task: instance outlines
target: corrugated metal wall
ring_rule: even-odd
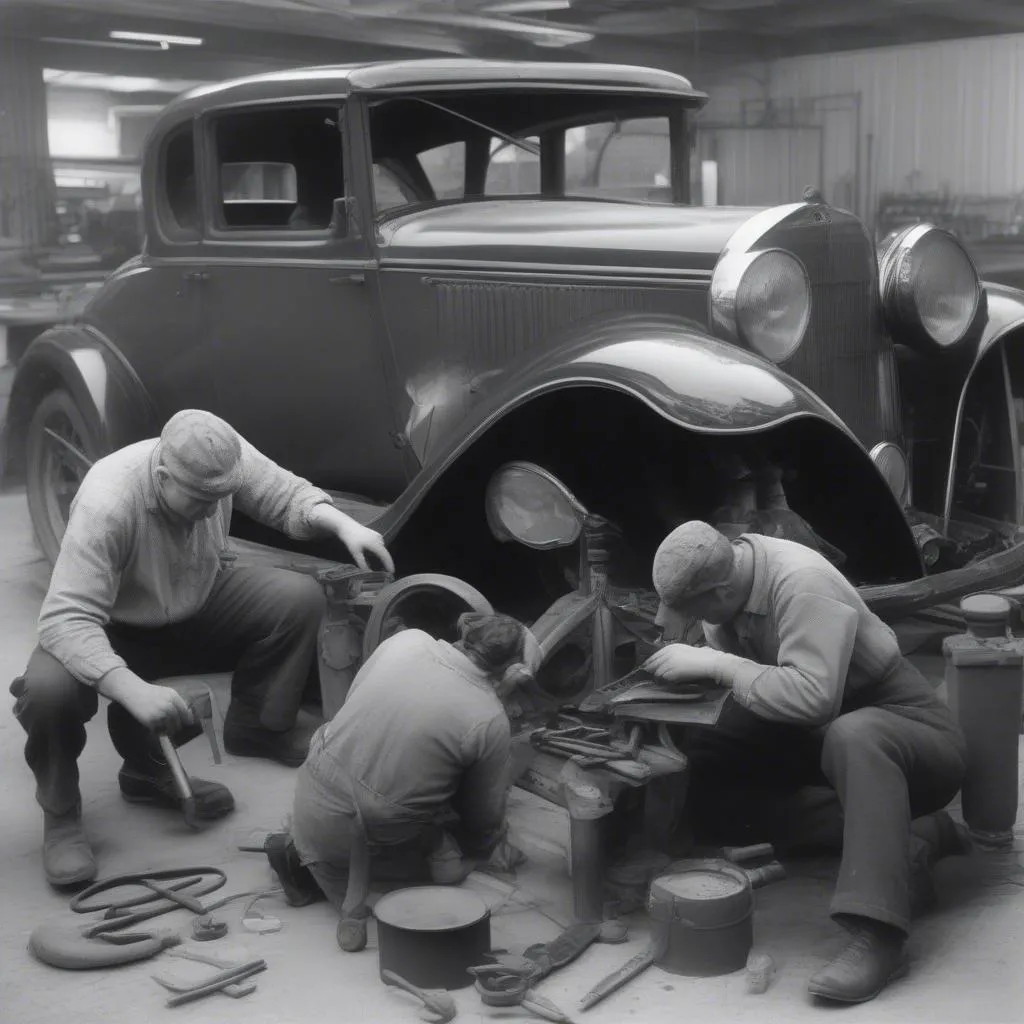
[[[744,68],[739,72],[699,81],[713,96],[700,120],[705,138],[723,135],[711,125],[760,125],[767,124],[821,126],[823,181],[803,183],[821,186],[829,201],[852,208],[862,217],[874,210],[881,192],[942,192],[985,196],[1008,195],[1024,189],[1024,35],[1007,35],[783,60]],[[792,128],[779,129],[771,152],[758,142],[759,161],[744,168],[736,161],[724,169],[735,179],[723,183],[724,201],[733,202],[755,189],[763,194],[764,160],[788,167],[792,160]],[[792,201],[800,195],[780,193],[775,201]],[[775,174],[784,184],[793,175]]]

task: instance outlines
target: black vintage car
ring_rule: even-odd
[[[689,204],[691,120],[707,98],[680,76],[657,70],[609,65],[436,60],[316,68],[273,73],[195,90],[169,105],[149,139],[143,167],[145,250],[118,269],[75,322],[49,330],[34,342],[18,367],[5,428],[6,478],[26,480],[33,521],[45,553],[54,558],[74,491],[89,462],[116,447],[156,433],[174,410],[200,406],[220,414],[279,463],[352,500],[385,532],[402,572],[443,571],[462,577],[523,614],[537,616],[574,570],[549,550],[576,538],[571,529],[559,541],[557,501],[527,473],[500,475],[497,491],[487,484],[509,462],[534,464],[617,531],[611,575],[628,586],[645,582],[655,544],[680,520],[693,515],[748,526],[765,505],[794,512],[858,585],[908,585],[918,601],[1016,580],[1022,570],[1015,532],[1024,500],[1018,428],[1024,392],[1024,293],[981,283],[970,258],[952,235],[922,224],[903,231],[879,258],[862,222],[815,195],[772,209],[702,208]],[[976,555],[992,556],[966,580],[955,573]],[[928,586],[923,550],[932,571],[953,570]],[[550,537],[531,515],[556,517]],[[523,522],[527,546],[507,543]]]

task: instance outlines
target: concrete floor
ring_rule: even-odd
[[[1015,852],[949,860],[939,868],[940,908],[919,923],[911,941],[912,970],[874,1001],[856,1008],[816,1006],[806,994],[806,978],[840,948],[844,935],[826,916],[836,864],[820,861],[789,865],[790,878],[758,892],[754,946],[772,955],[778,974],[765,995],[747,994],[743,972],[712,979],[683,979],[653,968],[586,1014],[577,1013],[578,1001],[597,981],[642,948],[648,939],[642,914],[630,919],[630,940],[623,946],[593,946],[578,961],[545,980],[538,991],[580,1020],[600,1024],[633,1020],[797,1024],[837,1013],[860,1022],[1010,1024],[1024,1017],[1024,903],[1021,899],[1024,828],[1019,829]],[[220,995],[174,1010],[165,1008],[165,994],[149,976],[155,971],[189,976],[191,964],[165,958],[111,970],[74,973],[39,965],[25,950],[33,926],[50,917],[69,917],[65,899],[48,888],[39,863],[41,816],[32,797],[32,779],[22,758],[23,734],[13,716],[0,712],[0,876],[3,899],[0,929],[0,1024],[133,1024],[163,1021],[260,1024],[319,1024],[323,1022],[416,1022],[418,1002],[380,984],[372,925],[369,948],[360,954],[341,954],[334,942],[334,918],[324,903],[296,910],[275,897],[259,905],[283,921],[282,931],[259,937],[239,928],[244,902],[231,904],[216,915],[232,927],[229,936],[211,946],[219,955],[263,956],[269,963],[255,993],[239,1002]],[[271,764],[228,757],[217,767],[202,739],[182,751],[190,772],[227,783],[236,795],[237,813],[199,834],[190,833],[174,814],[126,805],[116,787],[117,762],[100,714],[89,726],[90,740],[80,766],[86,826],[101,860],[101,875],[198,864],[220,866],[229,876],[222,894],[265,888],[273,881],[262,857],[235,849],[255,832],[281,826],[289,810],[294,772]],[[492,946],[519,953],[528,943],[553,938],[569,915],[570,896],[566,866],[567,821],[562,811],[515,791],[511,818],[514,837],[531,857],[514,890],[478,874],[466,882],[492,904]],[[32,543],[23,494],[0,495],[0,681],[19,674],[34,644],[35,621],[47,574]],[[469,1023],[531,1019],[523,1010],[484,1008],[472,988],[455,993],[460,1020]],[[190,922],[184,911],[160,918],[160,924],[187,932]]]

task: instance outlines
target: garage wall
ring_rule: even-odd
[[[726,143],[726,130],[715,125],[758,127],[764,139],[757,143],[759,159],[775,165],[776,201],[794,200],[790,179],[806,175],[807,151],[798,155],[803,167],[793,168],[793,127],[821,128],[821,181],[804,181],[821,187],[829,201],[852,208],[862,216],[874,210],[880,192],[951,192],[986,196],[1007,195],[1024,189],[1024,35],[1000,36],[791,59],[749,66],[720,76],[703,76],[698,84],[713,96],[701,117],[706,147]],[[764,165],[735,163],[724,167],[723,202],[736,202],[765,191]]]

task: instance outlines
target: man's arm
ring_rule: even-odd
[[[826,724],[838,714],[856,638],[859,618],[856,610],[835,596],[806,589],[786,597],[775,611],[780,642],[777,666],[768,666],[730,654],[722,654],[720,671],[723,684],[732,687],[735,699],[758,715],[770,720],[816,726]]]
[[[511,782],[511,735],[507,719],[502,714],[477,727],[469,741],[470,755],[474,759],[465,770],[458,790],[451,804],[461,818],[457,837],[465,855],[471,857],[484,857],[489,855],[504,833],[506,803]]]
[[[379,533],[360,524],[334,506],[326,492],[281,467],[239,436],[242,450],[242,484],[234,499],[235,506],[246,515],[295,539],[311,539],[315,536],[329,534],[336,536],[345,544],[359,568],[368,568],[365,556],[367,552],[376,556],[387,571],[394,572],[394,565]]]
[[[128,528],[123,518],[81,496],[70,518],[39,617],[38,628],[40,646],[64,665],[75,678],[96,688],[100,694],[123,705],[142,725],[171,732],[192,720],[185,700],[170,688],[151,685],[129,669],[124,660],[113,649],[105,632],[117,597],[129,547]]]

